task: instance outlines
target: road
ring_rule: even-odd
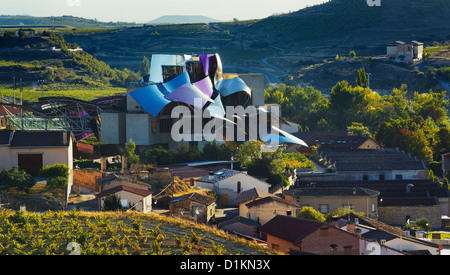
[[[439,83],[446,91],[450,91],[450,82],[446,81],[440,77],[438,76],[436,76],[437,79]],[[422,63],[421,63],[417,66],[420,72],[426,73],[427,67]]]

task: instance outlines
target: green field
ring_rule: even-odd
[[[70,97],[87,101],[90,101],[102,97],[110,96],[118,94],[122,94],[126,93],[126,88],[106,88],[102,89],[94,88],[90,89],[89,87],[83,88],[78,88],[63,90],[46,90],[44,85],[44,91],[38,90],[33,90],[33,87],[29,87],[24,87],[22,94],[24,101],[35,102],[42,96],[47,97],[59,96],[64,97]],[[5,88],[0,86],[0,96],[6,96],[12,98],[14,97],[14,88]],[[16,87],[15,93],[16,99],[20,99],[20,90]]]

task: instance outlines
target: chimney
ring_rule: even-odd
[[[67,136],[67,132],[63,132],[63,145],[66,145],[68,142]]]
[[[209,180],[214,180],[215,178],[214,172],[213,171],[209,171],[209,177],[208,175]]]
[[[127,157],[124,155],[122,155],[121,158],[122,166],[121,173],[125,173],[127,168]]]
[[[101,171],[102,173],[106,171],[107,167],[106,169],[106,157],[102,156],[101,157],[100,161],[101,163]]]
[[[355,224],[355,223],[351,221],[348,221],[347,224],[347,231],[351,233],[355,233],[355,227],[356,229]]]
[[[362,230],[359,228],[355,228],[355,233],[360,239],[362,235]]]
[[[338,224],[339,218],[337,216],[333,216],[331,220],[331,225],[335,227],[339,227]]]

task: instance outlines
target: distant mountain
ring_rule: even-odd
[[[153,20],[149,22],[146,23],[149,24],[155,25],[160,24],[180,24],[199,23],[203,23],[220,22],[220,20],[213,19],[205,16],[195,15],[165,15]]]

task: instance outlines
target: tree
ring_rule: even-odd
[[[371,137],[372,135],[369,130],[367,126],[366,128],[362,123],[354,122],[352,122],[351,126],[348,126],[347,129],[350,132],[355,136],[360,136],[367,137],[365,136]]]
[[[357,71],[357,78],[356,80],[357,86],[364,88],[368,88],[368,79],[366,74],[365,69],[362,68]]]
[[[150,73],[150,66],[148,58],[145,55],[140,65],[140,67],[138,73],[142,78]]]
[[[120,149],[120,153],[121,155],[125,155],[127,159],[127,163],[130,164],[139,163],[140,160],[139,155],[135,154],[136,145],[132,140],[131,138],[130,138],[128,143],[125,143],[125,147]]]
[[[324,222],[326,220],[323,214],[316,210],[311,207],[303,207],[302,209],[297,215],[298,218],[306,219]]]

